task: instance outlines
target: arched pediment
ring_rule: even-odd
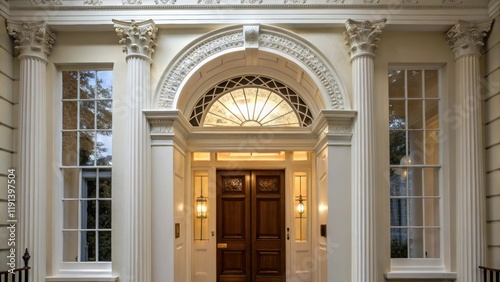
[[[277,54],[290,60],[298,65],[311,76],[319,88],[324,101],[324,108],[340,110],[351,108],[345,90],[332,64],[309,42],[297,35],[284,29],[268,26],[251,25],[253,26],[233,26],[217,30],[203,36],[186,47],[168,67],[162,76],[156,92],[158,99],[157,106],[160,108],[173,109],[177,107],[178,96],[188,78],[205,63],[216,57],[232,52],[253,48]]]

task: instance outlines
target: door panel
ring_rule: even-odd
[[[217,276],[219,282],[248,282],[251,274],[251,254],[250,247],[251,243],[250,224],[250,172],[232,171],[222,171],[217,173]]]
[[[219,282],[285,282],[285,228],[284,171],[217,171],[217,178],[217,278]]]

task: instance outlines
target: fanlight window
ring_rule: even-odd
[[[190,123],[194,126],[205,126],[209,127],[226,126],[245,126],[308,127],[312,122],[312,116],[308,107],[299,95],[294,91],[282,83],[271,78],[260,76],[244,76],[229,79],[218,84],[208,91],[197,103],[191,114]]]
[[[299,127],[299,120],[297,114],[287,101],[286,101],[278,94],[266,89],[252,87],[237,89],[223,95],[213,103],[205,117],[203,124],[205,126],[286,126]]]

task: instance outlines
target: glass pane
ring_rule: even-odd
[[[95,102],[93,101],[81,101],[79,102],[80,108],[80,129],[94,129],[95,127]]]
[[[406,129],[406,119],[405,100],[389,100],[389,128],[392,129]]]
[[[423,258],[423,229],[421,228],[410,228],[409,231],[409,248],[410,258]]]
[[[107,178],[100,176],[99,181],[99,198],[111,198],[112,194],[112,182],[111,178]]]
[[[80,137],[80,159],[79,164],[83,166],[93,166],[94,164],[95,157],[94,138],[94,132],[81,132],[79,133]]]
[[[95,178],[84,178],[82,181],[82,198],[96,198],[96,182]]]
[[[94,200],[82,200],[81,203],[81,228],[84,229],[95,229],[96,227],[96,201]]]
[[[411,168],[409,169],[408,170],[408,184],[409,182],[408,189],[408,194],[411,196],[422,196],[422,186],[423,188],[422,181],[422,169],[420,168]]]
[[[407,199],[391,199],[390,202],[391,208],[390,206],[391,220],[391,226],[407,226]]]
[[[412,198],[413,199],[409,199],[409,207],[408,211],[409,215],[409,226],[423,226],[423,201],[422,199],[418,199]]]
[[[389,83],[389,98],[404,98],[405,96],[405,81],[404,74],[405,72],[401,70],[390,70],[389,73],[388,77]]]
[[[407,153],[406,150],[406,131],[400,130],[390,130],[390,164],[393,165],[400,165],[402,160],[404,159]]]
[[[78,97],[78,72],[74,71],[66,71],[62,72],[62,77],[63,99],[77,99]]]
[[[78,103],[75,101],[64,101],[63,104],[63,129],[77,129],[78,111]]]
[[[62,162],[63,166],[76,166],[77,164],[77,136],[77,132],[62,132]]]
[[[100,200],[98,201],[99,207],[99,229],[111,229],[111,201],[109,200]]]
[[[74,262],[78,261],[78,231],[63,231],[63,261],[66,262]]]
[[[425,132],[426,136],[426,144],[425,148],[426,160],[426,164],[439,164],[440,162],[440,148],[439,131],[433,131],[435,130],[431,131],[427,131]]]
[[[408,129],[423,129],[423,111],[422,100],[409,100],[408,103]]]
[[[433,199],[424,199],[425,211],[425,226],[432,226],[436,227],[440,226],[440,216],[439,218],[440,210],[439,204],[440,200],[435,198]]]
[[[439,258],[440,256],[440,229],[436,228],[426,228],[425,231],[425,257],[428,258]]]
[[[98,131],[97,134],[97,141],[96,145],[97,155],[97,165],[104,166],[108,166],[112,164],[112,132],[110,131]]]
[[[303,217],[302,218],[298,217],[299,218],[296,217],[294,221],[295,225],[295,241],[307,241],[307,218]]]
[[[239,125],[244,121],[244,119],[240,119],[238,116],[233,113],[233,111],[237,112],[237,107],[235,110],[234,107],[232,112],[231,110],[230,110],[218,100],[214,103],[213,104],[210,109],[210,113],[219,117],[220,118],[224,119]]]
[[[96,80],[96,71],[81,71],[80,74],[80,99],[91,99],[95,98]]]
[[[420,70],[407,70],[407,82],[408,94],[408,98],[421,98],[422,96],[422,71]]]
[[[425,191],[424,195],[427,196],[438,196],[440,195],[439,176],[439,168],[424,168],[424,183]]]
[[[262,125],[265,126],[292,126],[296,127],[300,126],[299,123],[297,115],[294,111],[292,111],[287,114],[278,117],[274,119],[267,122],[263,122]]]
[[[77,229],[78,227],[78,216],[79,218],[78,209],[78,200],[64,200],[63,203],[63,229]]]
[[[429,98],[435,98],[439,97],[439,90],[438,75],[438,71],[436,70],[425,70],[425,89],[426,97]]]
[[[111,129],[112,127],[112,101],[110,100],[99,100],[101,101],[97,101],[97,129]]]
[[[420,131],[409,131],[408,134],[408,150],[411,161],[410,160],[411,164],[423,164],[424,159],[423,154],[424,144],[423,135],[423,131],[418,130]]]
[[[426,100],[425,103],[425,117],[426,125],[425,125],[427,129],[435,129],[439,128],[439,100],[431,99],[433,100]]]
[[[113,72],[110,70],[106,71],[97,71],[97,98],[111,98],[112,96]]]
[[[256,121],[256,117],[260,111],[260,106],[258,110],[257,107],[257,89],[255,88],[245,88],[243,89],[246,99],[246,106],[248,113],[248,120],[252,120]]]
[[[407,185],[407,169],[405,168],[391,168],[390,171],[390,196],[406,196],[407,194],[406,183]]]
[[[233,121],[216,115],[209,112],[206,116],[204,120],[204,126],[240,126],[240,123],[237,123]]]
[[[404,228],[391,228],[391,258],[408,258],[408,229]]]
[[[111,261],[111,245],[112,247],[111,240],[111,231],[100,231],[99,233],[98,231],[99,236],[98,241],[99,239],[99,261]]]
[[[86,261],[96,261],[96,232],[94,231],[82,231],[81,234],[81,261],[85,262]]]
[[[79,191],[80,185],[79,181],[80,175],[80,169],[65,169],[63,170],[64,180],[64,198],[78,198],[79,196]]]

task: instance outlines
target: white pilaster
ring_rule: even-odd
[[[128,202],[127,216],[128,224],[127,228],[129,252],[125,262],[124,273],[120,281],[151,282],[151,199],[149,165],[150,158],[149,141],[149,125],[141,110],[150,107],[150,67],[152,62],[151,57],[155,47],[157,28],[152,20],[141,22],[123,22],[114,20],[116,31],[120,39],[120,43],[125,44],[124,51],[127,55],[127,76],[126,81],[127,85],[126,96],[127,126],[128,130],[125,151],[128,155],[125,173],[127,179],[123,191],[127,194]]]
[[[455,53],[456,63],[456,91],[458,98],[459,107],[464,113],[461,117],[457,133],[457,152],[458,158],[456,174],[457,208],[457,264],[458,282],[476,282],[481,281],[478,266],[484,265],[485,251],[485,191],[484,178],[485,180],[483,139],[482,127],[480,62],[481,48],[484,44],[484,40],[491,25],[491,21],[479,23],[460,21],[446,33],[446,39]]]
[[[353,85],[353,105],[358,114],[353,128],[352,149],[352,271],[352,282],[372,282],[377,281],[376,265],[377,257],[376,253],[375,198],[376,181],[375,176],[375,134],[374,123],[375,117],[374,113],[373,92],[374,84],[373,80],[374,74],[374,56],[373,51],[377,46],[375,44],[385,25],[386,19],[374,21],[359,21],[347,20],[346,25],[346,43],[349,47],[351,57]]]
[[[20,66],[19,89],[19,121],[18,125],[19,133],[17,180],[17,187],[20,198],[17,207],[19,214],[17,225],[19,229],[19,235],[16,245],[18,258],[18,267],[23,266],[21,257],[27,247],[31,255],[30,266],[35,270],[30,272],[30,281],[45,281],[46,241],[46,196],[47,192],[46,175],[47,160],[46,153],[47,144],[46,139],[46,73],[47,57],[50,53],[55,37],[45,22],[19,22],[7,21],[7,28],[10,35],[15,39],[16,49],[19,53]]]

